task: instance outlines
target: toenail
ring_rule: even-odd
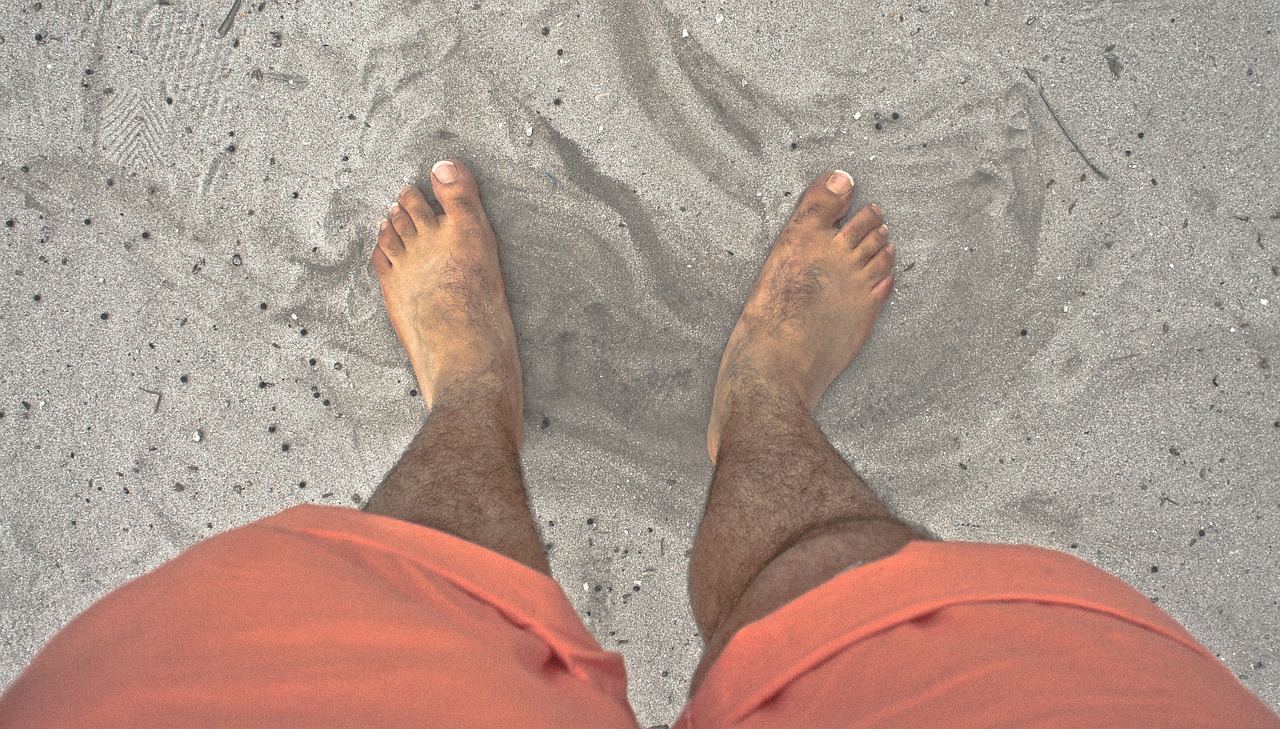
[[[870,207],[878,214],[883,214],[883,209],[876,203],[871,203]]]
[[[887,225],[881,225],[878,229],[878,233],[883,236],[888,234],[888,230]]]
[[[451,161],[443,160],[436,163],[432,169],[432,174],[439,183],[448,184],[454,181],[457,177],[457,168]]]
[[[382,220],[380,226],[380,230],[384,230],[388,227],[389,223],[387,220]]]
[[[397,202],[391,206],[391,213],[394,214],[401,211],[401,207]]]
[[[832,193],[843,196],[853,189],[853,181],[850,175],[846,172],[842,170],[836,170],[828,177],[827,186]]]

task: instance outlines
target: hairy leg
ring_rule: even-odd
[[[893,554],[907,542],[928,537],[896,519],[833,448],[809,415],[833,380],[851,362],[868,337],[892,288],[893,251],[878,206],[865,207],[841,226],[839,222],[851,206],[852,182],[844,172],[822,175],[807,192],[773,248],[727,346],[719,374],[708,437],[708,451],[717,465],[690,563],[690,590],[695,618],[707,646],[694,678],[694,691],[735,632],[846,569]]]
[[[425,425],[365,506],[366,511],[428,526],[482,545],[548,574],[548,560],[529,511],[518,453],[523,440],[521,376],[514,335],[498,260],[496,240],[483,210],[474,177],[462,164],[445,160],[433,167],[432,185],[444,214],[436,214],[416,187],[405,188],[381,229],[373,257],[390,319],[412,363],[430,414]]]
[[[474,394],[451,401],[437,401],[426,423],[365,506],[366,511],[405,520],[447,532],[510,557],[544,573],[550,574],[547,558],[531,516],[522,479],[516,435],[499,415],[500,410],[485,394]]]

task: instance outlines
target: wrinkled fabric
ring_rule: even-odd
[[[203,541],[166,564],[107,595],[51,639],[0,700],[0,727],[550,727],[635,728],[621,656],[603,650],[587,632],[558,584],[534,570],[465,540],[414,524],[336,507],[301,506]],[[912,542],[893,556],[846,571],[737,633],[675,725],[676,729],[830,727],[1280,727],[1280,720],[1177,623],[1123,582],[1068,555],[1033,547],[964,543]]]

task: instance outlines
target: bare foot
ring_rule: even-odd
[[[838,170],[821,176],[811,185],[775,243],[727,345],[719,371],[708,435],[708,451],[714,463],[717,457],[721,431],[738,396],[753,397],[761,392],[796,401],[812,411],[835,378],[845,369],[865,343],[892,288],[894,255],[880,208],[874,205],[864,207],[842,226],[837,223],[849,209],[853,194],[852,178]]]
[[[512,427],[518,443],[523,441],[521,377],[514,332],[498,260],[496,240],[483,210],[474,176],[460,162],[445,160],[432,167],[432,187],[444,214],[437,216],[418,187],[410,186],[402,190],[380,230],[372,261],[380,282],[389,317],[411,361],[428,409],[447,401],[482,399],[498,406],[501,419]]]

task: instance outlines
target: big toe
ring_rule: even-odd
[[[829,228],[835,226],[838,220],[848,212],[852,201],[854,185],[851,175],[841,170],[835,170],[817,178],[810,186],[803,196],[791,220],[793,224],[808,226]]]
[[[460,162],[446,159],[438,162],[432,167],[431,175],[434,193],[444,213],[445,222],[453,224],[478,225],[487,222],[479,196],[478,187],[473,174]]]

